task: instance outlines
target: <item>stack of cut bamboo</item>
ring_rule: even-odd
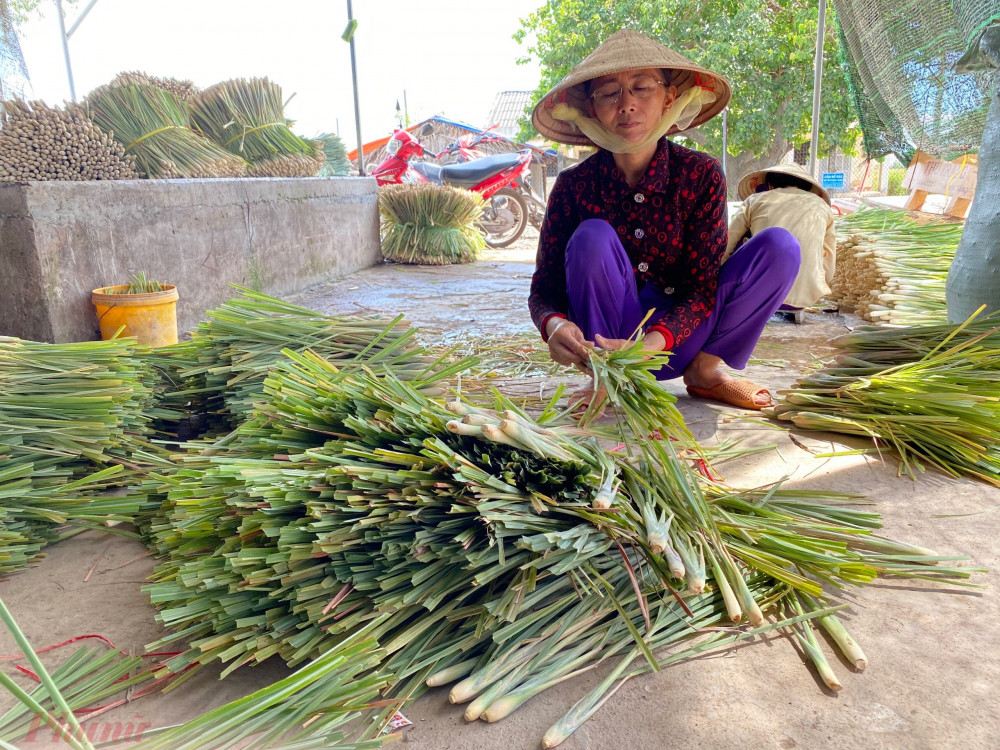
[[[831,299],[866,320],[885,325],[902,326],[932,324],[946,322],[945,285],[948,271],[962,232],[962,225],[949,221],[921,225],[903,213],[892,209],[863,209],[837,221],[837,265],[832,287]]]

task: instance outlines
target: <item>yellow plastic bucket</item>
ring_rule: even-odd
[[[111,339],[124,326],[123,336],[135,336],[140,344],[156,347],[177,343],[176,303],[179,297],[174,285],[164,285],[164,291],[138,294],[108,293],[110,291],[126,291],[129,285],[119,285],[100,288],[92,291],[92,301],[95,306],[103,340]]]

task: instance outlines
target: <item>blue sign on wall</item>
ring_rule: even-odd
[[[846,176],[845,172],[831,172],[829,173],[821,173],[821,184],[824,189],[846,189]]]

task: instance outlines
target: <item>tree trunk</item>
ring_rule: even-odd
[[[743,176],[751,172],[775,166],[788,151],[790,147],[789,142],[774,143],[766,155],[758,157],[746,152],[737,156],[727,156],[726,175],[728,192],[731,200],[736,200],[738,183]]]
[[[946,296],[948,318],[951,323],[960,323],[969,318],[984,303],[988,312],[1000,310],[1000,74],[996,74],[994,92],[987,118],[978,160],[978,176],[975,196],[963,233],[947,278]],[[980,51],[996,68],[1000,68],[1000,25],[988,29],[981,39]]]

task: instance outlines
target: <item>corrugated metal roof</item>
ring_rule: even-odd
[[[520,130],[520,120],[526,116],[526,110],[531,106],[532,91],[503,91],[498,93],[487,121],[487,127],[495,124],[494,131],[508,138],[514,138]]]

